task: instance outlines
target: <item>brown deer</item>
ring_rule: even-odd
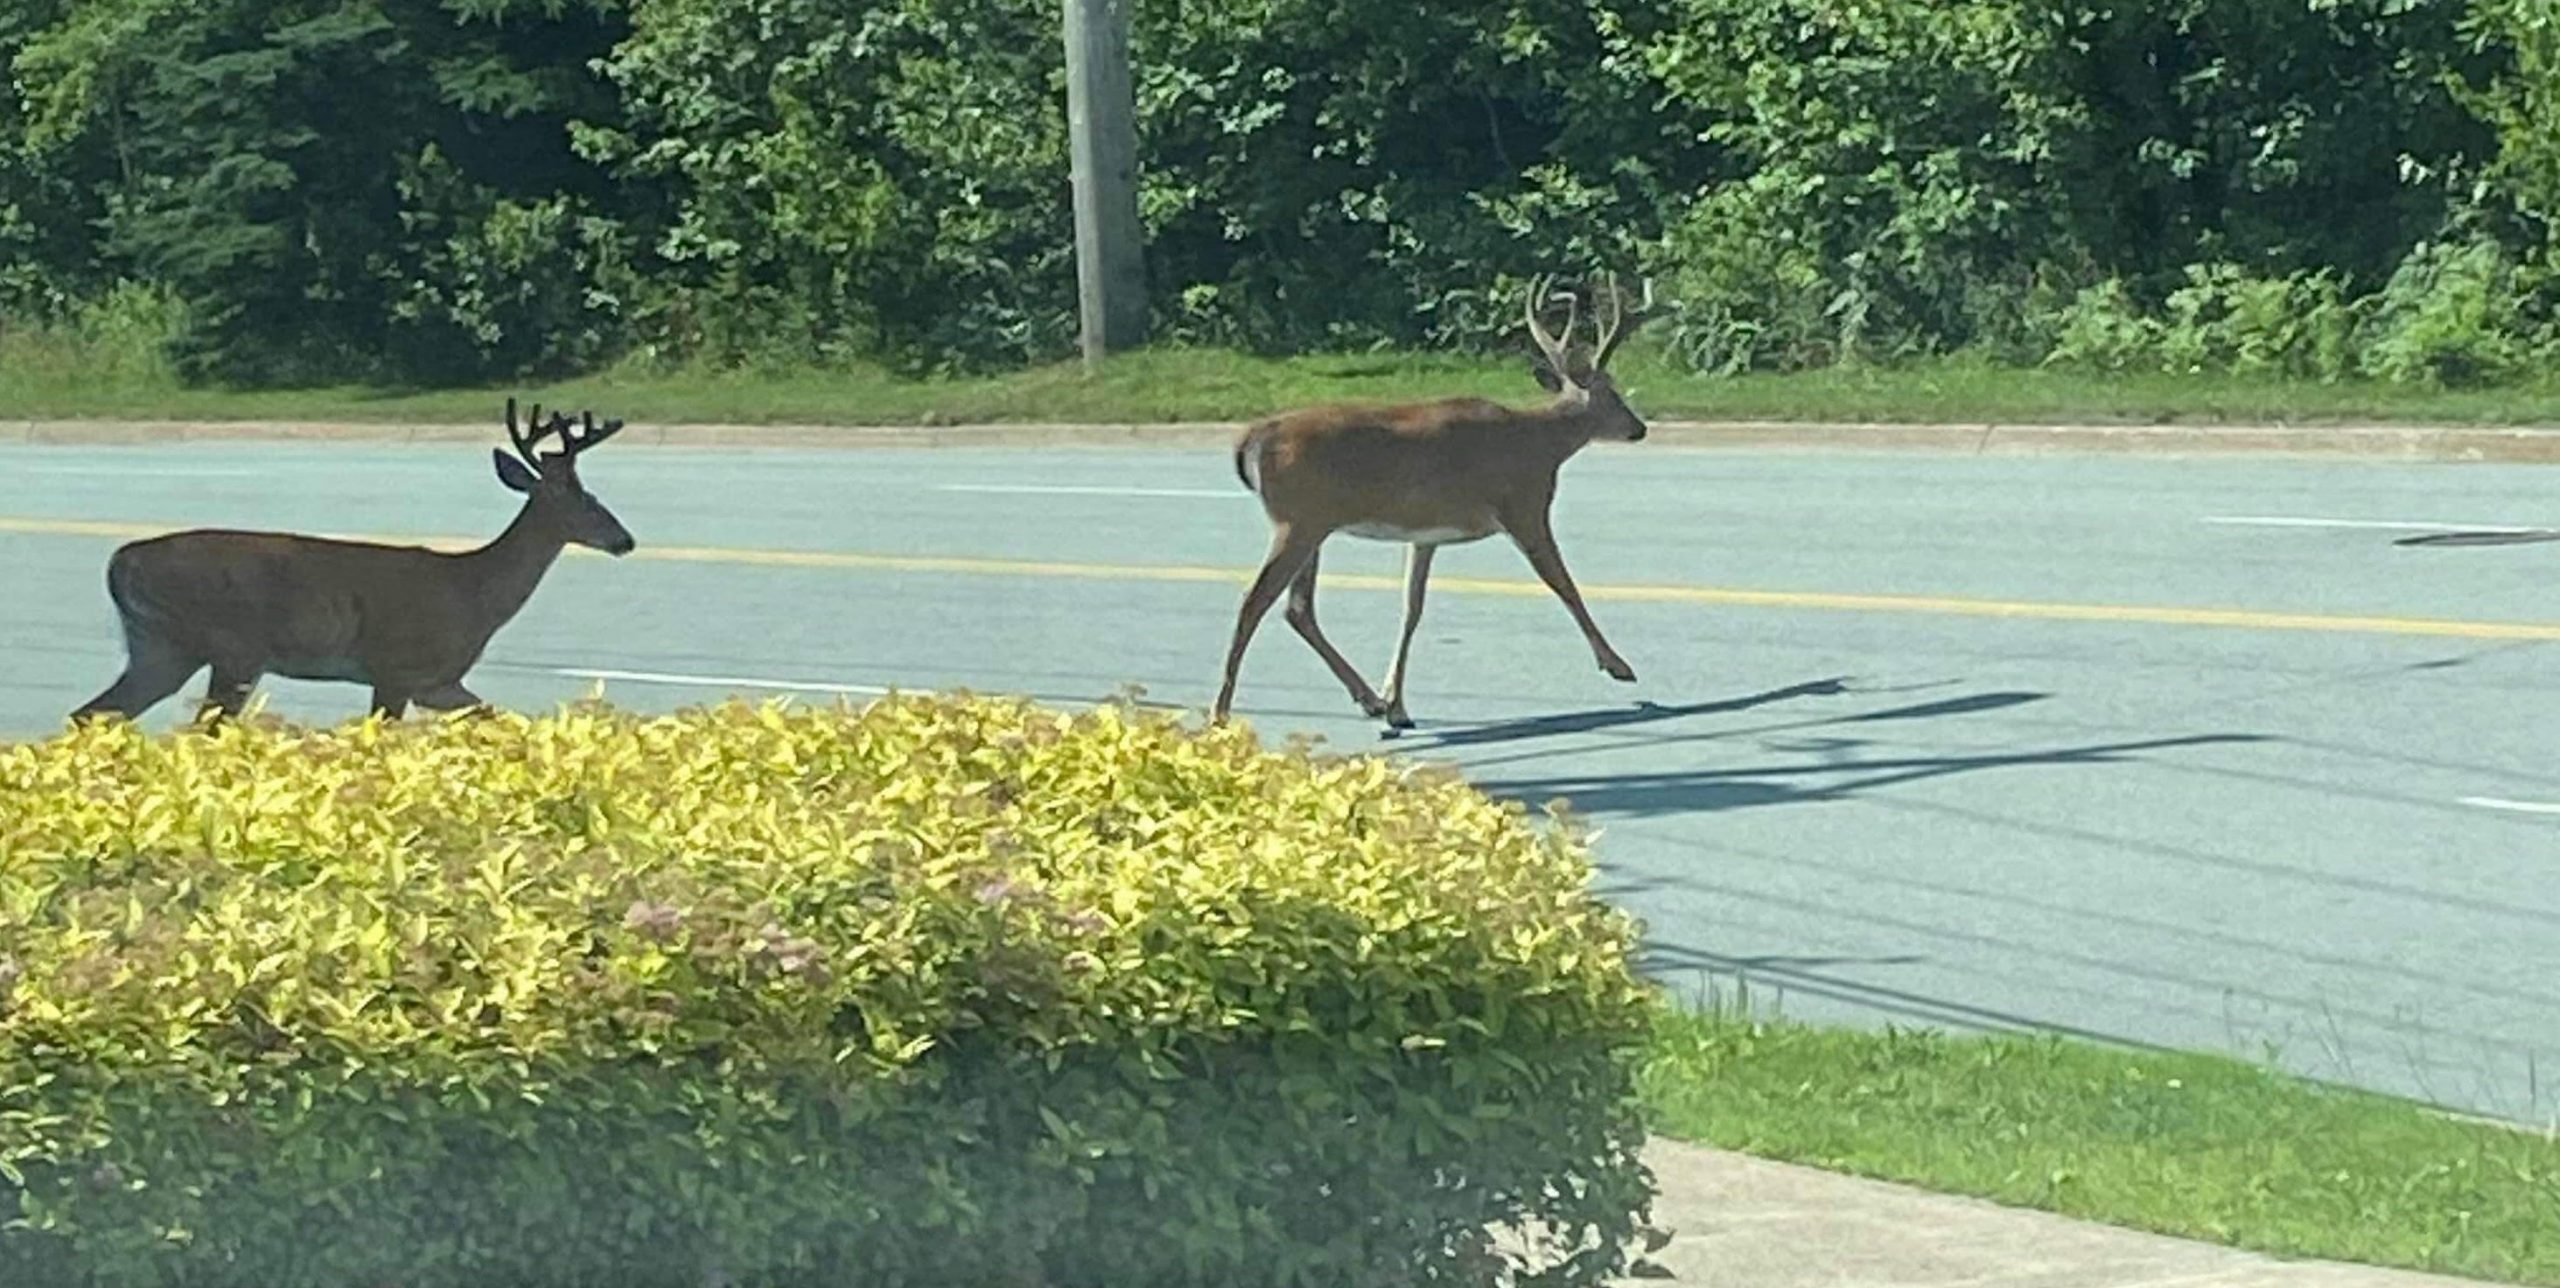
[[[566,546],[579,543],[619,557],[635,548],[631,533],[578,481],[577,458],[621,429],[621,420],[575,422],[556,412],[546,423],[537,404],[528,433],[519,431],[514,399],[508,399],[505,424],[514,452],[493,451],[498,480],[527,499],[503,535],[478,549],[460,553],[281,533],[197,529],[126,544],[108,561],[107,584],[124,632],[128,663],[115,683],[72,715],[73,720],[111,714],[135,719],[209,665],[211,678],[200,716],[236,717],[262,675],[371,685],[373,711],[397,719],[411,703],[438,712],[485,706],[461,681],[496,631],[516,615]],[[560,450],[536,454],[544,437],[557,436]]]
[[[1366,713],[1400,729],[1413,726],[1403,699],[1408,657],[1421,614],[1427,580],[1436,548],[1505,533],[1568,609],[1607,675],[1631,683],[1636,676],[1594,624],[1558,550],[1549,520],[1560,466],[1594,440],[1641,441],[1648,428],[1622,398],[1605,366],[1635,324],[1613,277],[1608,280],[1609,320],[1589,357],[1570,350],[1580,307],[1572,303],[1561,338],[1546,331],[1538,315],[1553,282],[1542,276],[1529,289],[1525,323],[1537,354],[1532,373],[1555,398],[1547,407],[1526,411],[1470,397],[1394,406],[1330,405],[1292,411],[1254,423],[1242,433],[1233,452],[1238,476],[1261,500],[1273,530],[1269,554],[1241,605],[1212,719],[1227,720],[1246,647],[1264,616],[1285,589],[1290,597],[1285,619],[1319,655]],[[1320,546],[1335,533],[1407,544],[1403,624],[1382,698],[1325,637],[1314,614]]]

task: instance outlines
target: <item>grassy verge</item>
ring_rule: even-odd
[[[1156,350],[1120,357],[1093,374],[1070,363],[969,379],[916,380],[871,369],[765,372],[616,371],[507,388],[404,390],[351,386],[263,391],[188,388],[146,356],[98,360],[70,341],[22,333],[0,340],[0,415],[15,418],[422,421],[477,421],[506,393],[607,409],[636,422],[882,424],[1078,421],[1117,423],[1244,419],[1293,405],[1340,399],[1405,399],[1471,394],[1529,403],[1539,396],[1519,360],[1392,353],[1274,359],[1205,350]],[[1968,359],[1739,377],[1704,376],[1676,369],[1650,352],[1630,351],[1621,374],[1635,402],[1653,419],[1826,420],[1872,422],[2135,422],[2560,424],[2560,379],[2494,391],[2433,391],[2361,382],[2333,384],[2214,376],[2106,375],[1998,367]]]
[[[2401,1101],[2332,1090],[2213,1056],[2143,1054],[2054,1040],[1851,1031],[1683,1011],[1666,1021],[1643,1079],[1654,1130],[1669,1137],[2114,1224],[2289,1256],[2363,1262],[2522,1283],[2560,1285],[2560,1138],[2447,1119]]]

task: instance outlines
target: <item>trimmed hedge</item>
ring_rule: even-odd
[[[1594,898],[1580,842],[1433,770],[1285,750],[1112,707],[1070,716],[1011,701],[897,697],[859,711],[733,705],[650,720],[602,709],[304,732],[256,723],[156,739],[120,725],[0,750],[0,1216],[0,1284],[350,1288],[506,1285],[1395,1284],[1493,1282],[1531,1229],[1531,1282],[1594,1283],[1617,1271],[1651,1200],[1630,1071],[1652,1004],[1629,964],[1635,927]]]

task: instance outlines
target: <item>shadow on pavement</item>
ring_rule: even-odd
[[[2560,540],[2560,531],[2545,529],[2490,529],[2475,531],[2461,531],[2433,533],[2396,539],[2394,545],[2406,547],[2483,546],[2540,543]]]
[[[1843,695],[1852,692],[1847,676],[1804,683],[1749,696],[1670,706],[1642,700],[1626,707],[1610,707],[1437,730],[1411,737],[1404,750],[1430,750],[1480,745],[1552,736],[1606,731],[1707,715],[1733,713],[1806,697]],[[1406,741],[1394,731],[1387,731],[1382,738]]]
[[[2144,752],[2267,741],[2259,735],[2219,734],[1972,755],[1859,760],[1852,759],[1774,766],[1483,780],[1476,785],[1492,796],[1538,805],[1561,796],[1580,814],[1639,818],[1711,812],[1760,806],[1838,801],[1883,788],[1961,774],[2018,767],[2111,764],[2134,759]],[[1846,780],[1806,786],[1800,779],[1837,776]]]

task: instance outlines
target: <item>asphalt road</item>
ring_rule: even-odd
[[[1663,978],[1807,1019],[2051,1030],[2266,1056],[2298,1071],[2542,1123],[2560,1112],[2560,546],[2400,549],[2392,539],[2438,527],[2546,524],[2560,516],[2560,474],[2534,467],[1719,453],[1602,447],[1568,468],[1557,526],[1598,619],[1643,678],[1630,688],[1599,675],[1566,616],[1501,543],[1444,551],[1411,685],[1418,732],[1386,743],[1274,614],[1247,663],[1239,711],[1263,730],[1458,762],[1487,789],[1535,802],[1567,796],[1597,824],[1607,891],[1646,918]],[[493,701],[538,708],[604,685],[623,704],[662,709],[738,691],[963,686],[1081,703],[1135,682],[1157,701],[1204,705],[1263,522],[1217,450],[711,452],[614,447],[589,458],[587,476],[642,542],[634,558],[565,560],[473,678]],[[39,737],[115,675],[120,656],[100,572],[121,536],[195,523],[434,537],[493,534],[512,508],[478,448],[213,445],[0,450],[0,736]],[[1327,630],[1375,676],[1395,629],[1397,550],[1341,539],[1328,551]],[[320,719],[360,712],[358,688],[270,682],[274,709]]]

